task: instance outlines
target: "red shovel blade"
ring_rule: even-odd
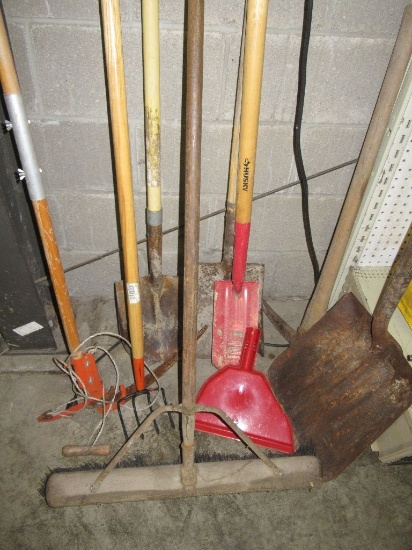
[[[212,362],[215,367],[221,368],[227,365],[238,365],[244,340],[246,328],[251,327],[258,328],[260,306],[259,305],[259,284],[255,282],[243,282],[242,288],[239,293],[235,293],[232,281],[216,281],[214,288],[214,314],[213,329],[212,352]]]
[[[216,407],[224,411],[253,442],[259,445],[287,453],[294,453],[294,441],[292,428],[289,420],[277,401],[265,375],[253,369],[256,358],[256,353],[261,331],[257,329],[248,328],[245,336],[240,367],[229,365],[214,373],[202,386],[197,397],[196,403]],[[209,413],[196,413],[195,429],[213,434],[237,440],[239,438],[216,416]]]

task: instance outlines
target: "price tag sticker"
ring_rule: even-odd
[[[127,283],[127,291],[129,304],[136,304],[140,302],[140,298],[139,285],[138,283]]]

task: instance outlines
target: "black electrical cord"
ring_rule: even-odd
[[[319,265],[313,243],[309,214],[308,184],[303,161],[301,147],[301,128],[304,104],[306,84],[306,76],[307,62],[311,28],[313,5],[313,0],[305,0],[300,55],[299,61],[298,84],[295,118],[293,132],[293,147],[296,166],[302,194],[302,211],[305,236],[308,250],[312,265],[314,277],[315,285],[319,279],[320,273]]]

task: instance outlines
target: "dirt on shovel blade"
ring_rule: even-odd
[[[158,285],[153,283],[149,275],[140,279],[140,295],[142,306],[144,333],[144,354],[146,365],[151,366],[159,364],[171,358],[178,350],[178,331],[179,325],[178,302],[178,277],[162,276]],[[122,336],[128,339],[128,331],[123,282],[119,281],[115,285],[116,303],[119,331]]]
[[[412,369],[405,358],[399,345],[388,332],[380,340],[378,345],[372,341],[372,317],[351,293],[345,295],[327,312],[325,316],[308,331],[296,336],[290,347],[273,362],[268,372],[268,377],[275,395],[290,418],[301,444],[313,444],[322,466],[323,479],[333,479],[360,455],[412,404]]]

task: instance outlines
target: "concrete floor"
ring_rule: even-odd
[[[58,468],[80,467],[87,463],[105,464],[105,460],[94,458],[70,459],[61,457],[61,447],[68,443],[85,444],[100,418],[95,411],[83,411],[69,419],[42,424],[36,421],[38,415],[69,400],[72,395],[69,380],[63,375],[57,374],[51,356],[20,356],[0,357],[0,420],[2,443],[0,452],[1,482],[0,549],[11,549],[147,549],[274,549],[406,549],[412,549],[412,465],[382,465],[374,453],[368,451],[336,479],[312,490],[291,490],[279,492],[255,493],[57,509],[49,508],[44,499],[44,483],[48,474]],[[133,458],[144,464],[162,464],[179,461],[179,431],[171,429],[165,416],[160,422],[160,436],[152,429],[140,443]],[[113,304],[96,303],[77,308],[77,319],[83,338],[90,331],[97,331],[112,318]],[[240,443],[198,433],[197,450],[204,455],[225,454],[246,457],[251,456]],[[304,302],[277,302],[272,305],[292,326],[298,324],[305,306]],[[114,412],[109,416],[100,443],[112,443],[115,449],[121,445],[123,438],[117,416]],[[170,401],[177,401],[175,367],[162,380]],[[130,384],[127,358],[123,349],[117,348],[115,354],[123,382]],[[207,360],[198,360],[198,385],[213,370]],[[266,370],[278,349],[267,347],[267,357],[258,361],[259,368]],[[283,342],[267,322],[265,342]],[[106,384],[113,384],[113,370],[102,365]],[[127,420],[132,425],[132,416]]]

